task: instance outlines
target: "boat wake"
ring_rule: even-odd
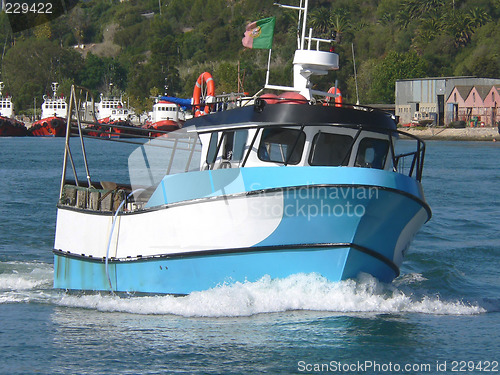
[[[53,273],[53,267],[51,264],[30,262],[0,262],[0,304],[4,303],[35,302],[46,299],[51,290]]]
[[[0,264],[0,303],[44,303],[67,307],[90,309],[105,312],[119,312],[154,315],[174,315],[188,317],[233,317],[292,311],[312,311],[331,312],[344,314],[357,313],[389,314],[412,313],[443,315],[474,315],[498,310],[496,301],[487,300],[485,304],[476,302],[470,303],[459,300],[447,300],[419,289],[419,284],[426,280],[419,274],[407,274],[392,284],[381,283],[369,275],[363,275],[357,280],[348,280],[335,283],[315,274],[298,274],[282,279],[272,279],[265,277],[258,281],[224,285],[202,292],[195,292],[185,297],[163,296],[121,296],[106,294],[93,294],[73,295],[52,289],[52,265],[44,263],[5,262]]]

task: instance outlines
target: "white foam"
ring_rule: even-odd
[[[297,310],[307,310],[346,313],[415,313],[449,315],[469,315],[487,312],[483,308],[460,301],[443,301],[437,296],[425,296],[418,298],[411,293],[406,293],[394,286],[377,282],[373,277],[366,275],[362,277],[358,281],[350,280],[335,283],[315,274],[300,274],[281,279],[272,280],[267,276],[256,282],[239,283],[217,287],[206,291],[193,293],[185,297],[162,296],[150,297],[134,297],[126,298],[109,295],[86,295],[80,296],[64,295],[53,302],[59,305],[92,309],[109,312],[124,312],[138,314],[171,314],[189,317],[231,317]]]
[[[1,263],[2,274],[0,272],[0,291],[16,291],[36,289],[41,287],[51,285],[53,276],[52,265],[41,263],[8,262],[7,262]]]

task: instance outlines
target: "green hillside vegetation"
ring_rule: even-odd
[[[274,0],[142,0],[91,0],[82,2],[67,14],[49,23],[12,35],[5,13],[0,16],[0,39],[3,43],[1,77],[6,85],[5,91],[13,96],[18,113],[33,107],[35,96],[39,104],[43,95],[50,92],[50,82],[59,81],[62,92],[67,94],[72,83],[90,88],[97,95],[108,90],[110,81],[117,92],[123,93],[138,110],[148,110],[152,103],[150,96],[164,93],[165,78],[170,96],[191,97],[196,78],[206,69],[213,74],[218,94],[236,92],[238,88],[238,65],[244,91],[254,94],[265,82],[267,50],[246,50],[240,43],[247,23],[273,15],[277,16],[270,84],[291,85],[292,71],[291,61],[296,45],[297,12],[273,7]],[[352,44],[355,51],[360,103],[394,103],[394,80],[407,78],[464,75],[500,78],[500,0],[310,0],[309,26],[315,28],[315,36],[330,38],[334,35],[337,41],[336,50],[340,56],[341,69],[315,80],[316,87],[326,90],[337,80],[346,102],[356,102],[352,52]]]

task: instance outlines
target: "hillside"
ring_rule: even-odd
[[[273,6],[273,0],[132,0],[121,2],[117,0],[90,0],[81,2],[67,14],[35,28],[13,34],[4,13],[0,18],[0,38],[3,42],[1,80],[6,83],[6,91],[13,95],[18,112],[33,107],[33,97],[40,98],[50,90],[51,81],[60,81],[62,90],[67,93],[72,82],[88,87],[97,94],[106,90],[110,82],[140,110],[150,106],[149,96],[163,93],[166,78],[169,94],[190,98],[195,80],[202,71],[209,70],[214,76],[218,93],[237,91],[238,63],[245,91],[255,93],[264,84],[267,50],[247,50],[240,44],[247,22],[273,15],[277,17],[272,60],[271,83],[291,84],[291,59],[296,43],[297,13]],[[310,0],[309,25],[316,30],[316,36],[329,38],[335,35],[337,40],[336,50],[340,55],[341,69],[317,80],[317,86],[327,90],[338,78],[340,89],[348,102],[356,101],[352,52],[354,45],[360,103],[391,103],[394,99],[394,83],[396,79],[429,76],[473,75],[500,78],[500,1],[494,0]],[[291,0],[283,3],[298,5],[299,0]]]

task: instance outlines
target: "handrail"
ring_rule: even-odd
[[[84,138],[98,138],[102,140],[121,142],[133,144],[144,145],[145,140],[155,139],[161,142],[150,142],[149,145],[156,147],[171,147],[171,142],[162,143],[163,140],[184,143],[183,140],[172,139],[172,136],[152,138],[151,133],[165,134],[172,133],[167,131],[158,131],[136,127],[125,126],[118,124],[101,124],[83,120],[81,114],[82,101],[85,97],[77,93],[77,88],[80,94],[87,92],[87,96],[92,94],[82,87],[73,86],[71,91],[70,102],[68,108],[68,115],[66,139],[60,194],[61,199],[63,196],[64,182],[66,178],[68,161],[71,165],[76,181],[78,180],[69,142],[71,135],[79,135],[82,150],[88,186],[92,186],[85,150]],[[420,181],[422,177],[425,151],[425,144],[420,138],[396,129],[381,128],[368,124],[316,123],[301,124],[297,123],[269,123],[263,124],[252,123],[242,125],[246,129],[257,129],[251,141],[250,147],[246,146],[246,151],[240,166],[245,167],[256,142],[261,129],[269,127],[289,127],[302,128],[310,126],[325,126],[351,128],[356,130],[356,134],[349,148],[350,153],[363,132],[373,132],[387,135],[389,143],[389,156],[392,160],[393,170],[407,175]],[[412,151],[396,154],[393,138],[403,135],[417,143]],[[378,111],[374,108],[344,103],[336,103],[342,107],[357,109],[363,111],[371,112]],[[134,133],[125,136],[128,138],[113,138],[114,129],[131,129]],[[197,143],[188,141],[183,146],[179,144],[180,148],[188,150],[191,158]],[[83,124],[94,124],[109,130],[93,129],[88,131]],[[224,133],[217,143],[217,156],[222,146],[225,135]],[[99,135],[106,133],[112,137],[94,137],[88,134],[89,131],[95,132]],[[249,98],[237,98],[233,102],[236,106]],[[405,168],[403,160],[412,159],[409,168]],[[254,104],[258,106],[261,100],[257,98]],[[346,155],[341,165],[343,165],[345,160],[350,155]],[[207,159],[210,169],[214,168]],[[200,132],[194,132],[195,137]],[[289,161],[285,160],[285,166]],[[123,132],[120,137],[124,136]]]
[[[88,186],[92,188],[90,173],[83,139],[82,135],[81,120],[79,111],[81,98],[77,97],[75,89],[78,88],[81,92],[85,91],[87,95],[90,93],[93,102],[93,97],[89,90],[78,86],[72,85],[71,90],[69,104],[67,107],[67,122],[66,126],[65,149],[63,161],[63,168],[61,176],[60,194],[58,199],[61,199],[63,195],[65,179],[66,179],[67,163],[69,157],[73,172],[78,185],[78,179],[76,170],[72,156],[69,142],[72,132],[73,111],[75,111],[75,115],[82,148],[82,152],[87,179]]]

